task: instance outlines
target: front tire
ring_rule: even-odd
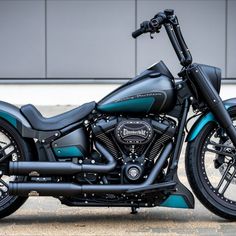
[[[26,142],[20,135],[17,130],[4,120],[0,118],[0,167],[3,171],[4,166],[8,165],[9,161],[26,161],[30,160],[30,153],[31,155],[30,149]],[[5,175],[0,175],[0,218],[6,217],[15,212],[18,208],[22,206],[27,199],[27,197],[10,196],[8,193],[8,185],[9,181],[13,181],[17,179],[19,181],[24,181],[24,177],[11,176]]]
[[[196,196],[205,207],[215,214],[223,218],[236,221],[236,196],[234,196],[236,191],[236,150],[232,143],[222,128],[220,128],[216,122],[210,122],[204,127],[194,141],[188,143],[186,153],[186,171],[189,183]],[[229,109],[229,113],[235,125],[236,119],[236,107]],[[223,156],[221,153],[227,154]],[[229,186],[231,192],[225,192],[229,191]]]

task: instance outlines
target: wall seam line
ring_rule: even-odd
[[[137,39],[135,39],[135,77],[137,74]],[[137,28],[137,0],[135,0],[135,31]]]
[[[47,65],[48,67],[47,58],[47,0],[45,0],[45,79],[47,79],[47,73],[48,75],[47,68],[48,70]]]
[[[226,0],[225,5],[225,77],[227,77],[228,73],[228,0]]]

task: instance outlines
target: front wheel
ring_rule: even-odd
[[[223,129],[215,122],[210,122],[204,127],[194,141],[188,143],[186,155],[186,171],[189,182],[196,196],[204,206],[217,215],[230,220],[236,220],[236,149]],[[236,127],[236,106],[228,110],[232,120],[235,127]]]
[[[30,149],[27,144],[13,127],[4,120],[0,119],[0,168],[1,172],[0,177],[0,218],[6,217],[14,212],[26,201],[27,197],[10,196],[8,192],[9,182],[17,180],[20,181],[24,181],[24,177],[10,176],[4,174],[4,169],[8,165],[9,161],[20,161],[29,160],[30,153]]]

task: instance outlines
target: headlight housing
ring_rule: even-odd
[[[199,65],[208,77],[213,86],[216,90],[218,93],[218,94],[220,93],[221,83],[221,69],[213,66],[199,64]]]

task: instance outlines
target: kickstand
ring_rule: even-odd
[[[137,210],[138,208],[134,206],[132,206],[131,209],[131,213],[129,214],[137,214],[139,212]]]

